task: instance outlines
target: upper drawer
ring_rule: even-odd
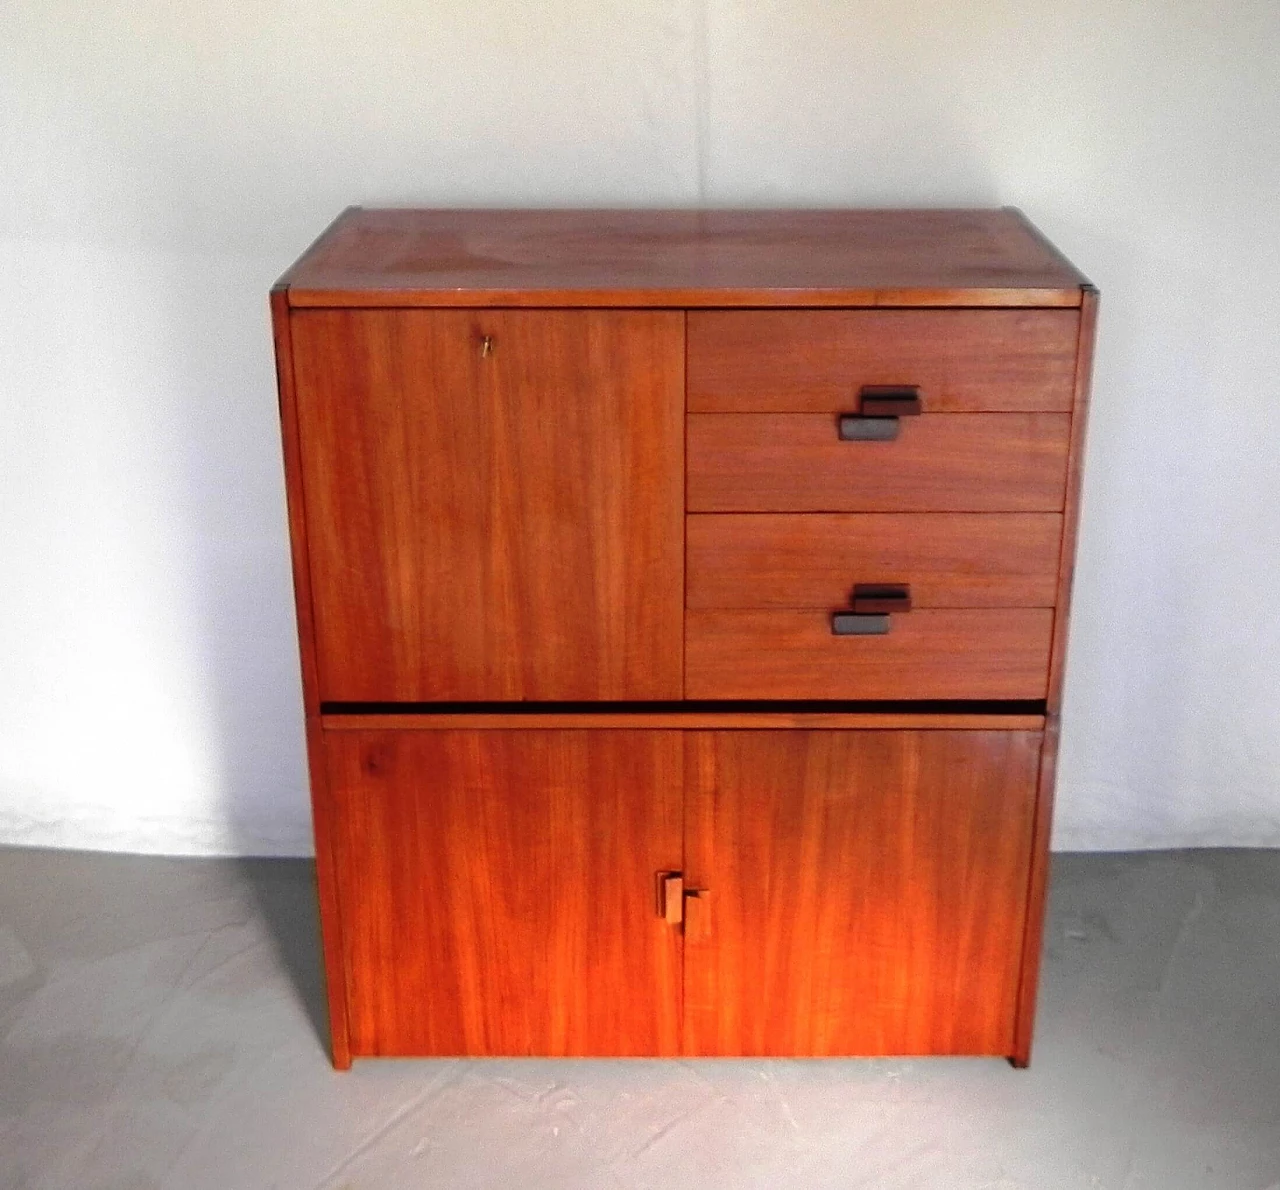
[[[1070,414],[1061,413],[926,413],[902,419],[901,433],[894,441],[844,441],[839,437],[839,418],[824,414],[696,413],[687,416],[687,509],[692,512],[1057,512],[1063,508],[1066,485]]]
[[[869,385],[917,385],[926,412],[987,411],[1056,412],[1071,409],[1079,317],[1077,310],[1028,310],[843,310],[709,311],[688,313],[688,409],[703,412],[837,412],[853,410],[860,388]]]

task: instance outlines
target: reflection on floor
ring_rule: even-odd
[[[0,1186],[7,1190],[385,1190],[391,1188],[785,1187],[897,1190],[1139,1190],[1280,1190],[1280,852],[1197,852],[1055,857],[1040,1021],[1033,1067],[1021,1073],[996,1060],[608,1062],[603,1061],[361,1062],[345,1076],[330,1071],[322,1044],[323,1006],[311,866],[302,861],[179,860],[0,850]]]

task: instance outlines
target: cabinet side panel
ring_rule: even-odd
[[[1098,304],[1098,292],[1092,288],[1084,292],[1079,324],[1079,341],[1069,448],[1062,542],[1059,563],[1055,621],[1047,706],[1049,714],[1056,715],[1060,711],[1079,520],[1080,498],[1087,427]]]
[[[1034,1028],[1050,861],[1049,855],[1055,793],[1061,706],[1080,507],[1080,499],[1099,296],[1096,288],[1084,289],[1080,318],[1066,499],[1048,688],[1045,742],[1041,764],[1028,899],[1027,922],[1023,946],[1017,1026],[1012,1060],[1017,1067],[1029,1064]]]
[[[271,292],[271,311],[276,360],[286,493],[301,668],[319,900],[333,1063],[340,1070],[351,1065],[342,956],[341,918],[334,873],[331,836],[332,820],[328,798],[322,741],[305,505],[301,472],[290,318],[286,289],[278,287]]]
[[[348,937],[347,956],[353,1053],[370,1055],[571,1056],[668,1056],[680,1053],[682,936],[658,912],[658,874],[680,869],[683,790],[681,733],[644,731],[328,732],[326,746],[338,819],[337,862]]]
[[[685,1053],[690,1055],[815,1056],[906,1054],[1010,1054],[1012,1045],[1040,736],[1031,732],[794,731],[691,733],[687,739],[686,879],[699,890],[685,943]]]

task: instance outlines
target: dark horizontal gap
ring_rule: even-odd
[[[320,303],[310,302],[289,305],[292,311],[339,309],[413,311],[446,309],[467,313],[542,311],[571,313],[590,311],[625,313],[650,310],[703,313],[772,312],[780,310],[799,310],[807,313],[824,312],[876,312],[884,310],[903,311],[985,311],[989,310],[1028,311],[1079,310],[1081,303],[1037,305],[972,303],[962,304],[851,304],[835,305],[806,303],[802,300],[790,303],[772,303],[765,305],[715,305],[657,302],[618,304],[532,304],[413,302],[360,302],[361,293],[415,293],[437,295],[446,291],[405,285],[392,291],[358,285],[347,287],[304,285],[294,282],[285,288],[303,293],[323,292],[343,296]],[[1050,290],[1067,291],[1062,287],[1050,286]],[[995,286],[1000,290],[1017,287]]]
[[[367,715],[384,714],[417,714],[424,715],[481,714],[498,715],[549,714],[720,713],[780,712],[809,713],[955,714],[994,715],[1024,714],[1043,715],[1046,710],[1045,700],[684,700],[680,701],[542,701],[494,702],[323,702],[320,709],[323,714]]]

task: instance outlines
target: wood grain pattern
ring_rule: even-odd
[[[692,515],[686,519],[686,606],[690,608],[836,608],[847,604],[854,583],[908,583],[914,607],[1051,607],[1056,599],[1062,518],[1059,514],[755,514]]]
[[[1091,286],[1083,295],[1074,399],[1065,520],[1059,568],[1059,582],[1047,696],[1047,719],[1038,793],[1036,820],[1028,894],[1027,922],[1023,944],[1018,1017],[1012,1062],[1022,1068],[1030,1063],[1041,961],[1050,863],[1050,848],[1060,730],[1061,703],[1080,506],[1080,497],[1099,296]]]
[[[306,743],[309,773],[323,952],[327,993],[332,1064],[338,1069],[348,1069],[351,1063],[343,966],[344,944],[333,851],[333,815],[329,800],[320,721],[320,700],[308,551],[307,517],[303,493],[290,317],[284,290],[277,288],[271,291],[270,304],[276,364],[296,615],[303,688]]]
[[[454,713],[442,714],[398,713],[326,714],[320,718],[326,731],[353,731],[546,730],[550,729],[603,730],[662,729],[679,730],[810,728],[948,730],[1041,730],[1044,724],[1044,715],[1015,713],[929,711],[911,712],[866,712],[761,710],[726,712],[679,709],[666,712],[605,712],[541,713],[531,711],[518,714]]]
[[[685,887],[708,890],[687,902],[685,946],[685,1054],[694,1055],[1010,1054],[1012,1045],[1039,738],[1035,733],[853,732],[693,733],[686,737],[688,785],[685,837]]]
[[[683,317],[670,313],[587,311],[314,311],[293,315],[305,495],[311,517],[310,557],[321,692],[324,700],[375,701],[679,698],[681,694]]]
[[[776,698],[915,699],[1042,699],[1045,695],[1053,614],[1051,609],[925,609],[891,617],[891,632],[882,636],[833,636],[828,613],[820,610],[689,610],[686,616],[686,690],[693,699]]]
[[[1051,249],[1019,212],[1013,210],[607,211],[352,210],[284,276],[292,306],[743,306],[1079,306],[1081,275]]]
[[[926,412],[1020,411],[1025,412],[1067,412],[1071,409],[1078,317],[1075,310],[762,310],[754,311],[692,311],[688,323],[688,408],[698,412],[856,412],[858,395],[863,386],[916,385]]]
[[[818,414],[690,414],[687,419],[687,509],[692,512],[908,512],[1061,511],[1065,491],[1070,419],[1066,414],[975,413],[971,414],[928,414],[903,420],[900,436],[891,442],[846,442],[838,439],[836,418]]]
[[[674,1055],[681,1049],[681,935],[657,914],[657,874],[681,869],[683,736],[665,732],[329,732],[326,742],[338,827],[338,871],[347,942],[346,962],[352,1049],[357,1055]]]

